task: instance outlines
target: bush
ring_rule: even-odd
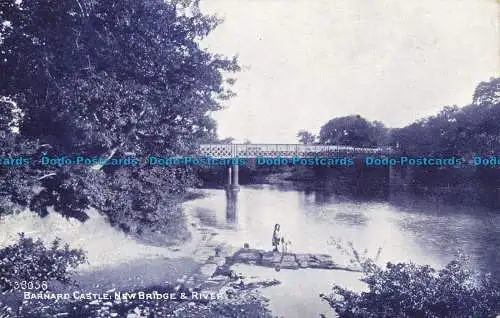
[[[387,263],[384,269],[372,263],[361,280],[368,284],[369,291],[358,294],[339,286],[334,286],[332,295],[320,295],[342,317],[494,317],[500,313],[500,286],[488,274],[478,278],[469,268],[467,259],[462,257],[451,262],[443,269],[438,271],[427,265],[423,266],[410,263]]]
[[[9,292],[18,289],[26,288],[23,282],[31,282],[35,284],[41,284],[48,281],[55,280],[66,284],[71,282],[70,278],[77,266],[86,261],[86,256],[82,250],[74,249],[70,249],[68,244],[61,247],[61,243],[59,238],[55,239],[48,249],[39,238],[35,241],[25,236],[24,233],[19,233],[20,238],[18,242],[0,250],[0,290],[3,292]]]

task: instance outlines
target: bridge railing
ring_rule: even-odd
[[[369,148],[355,147],[339,145],[313,145],[291,144],[201,144],[200,149],[201,155],[217,158],[246,157],[246,158],[263,157],[277,157],[275,156],[288,157],[314,155],[323,154],[338,155],[372,154],[387,155],[392,152],[392,148],[388,147]]]

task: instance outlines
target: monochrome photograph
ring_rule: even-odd
[[[309,318],[500,318],[500,4],[494,0],[111,0],[0,0],[0,318],[105,317],[142,318]]]

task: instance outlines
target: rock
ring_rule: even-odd
[[[330,255],[324,254],[310,254],[310,257],[313,259],[318,261],[322,263],[332,261],[332,257]]]
[[[311,268],[328,269],[336,269],[336,265],[332,262],[322,262],[324,263],[316,262],[310,262],[308,267]]]
[[[273,267],[278,263],[280,263],[281,259],[281,255],[277,253],[270,252],[266,252],[262,254],[261,263],[261,265],[266,266]]]
[[[216,264],[218,266],[222,266],[225,262],[226,261],[224,257],[218,256],[210,256],[208,260],[207,259],[207,263]]]
[[[219,282],[226,282],[228,281],[228,277],[219,275],[220,276],[215,276],[209,279],[208,281]]]
[[[204,276],[209,277],[210,277],[215,273],[218,266],[216,265],[218,264],[209,263],[204,265],[199,269],[199,273]]]
[[[233,272],[230,268],[230,267],[226,265],[222,265],[222,266],[217,267],[216,271],[214,274],[214,276],[220,275],[222,276],[231,277],[233,273]]]
[[[279,267],[283,269],[298,269],[299,265],[296,261],[294,254],[282,254],[270,252],[267,252],[262,255],[261,265],[269,267]]]
[[[248,243],[244,243],[244,247],[245,249],[249,249],[249,247],[250,247]]]
[[[301,261],[306,261],[306,262],[310,260],[312,256],[311,254],[296,254],[296,259],[299,263]]]
[[[295,257],[294,255],[284,255],[281,262],[280,263],[280,267],[283,269],[297,269],[299,268],[299,264],[296,262]]]
[[[250,290],[258,288],[274,286],[275,285],[281,284],[281,282],[275,279],[270,280],[260,281],[255,282],[251,282],[247,284],[245,284],[242,280],[241,282],[232,284],[233,288],[235,288],[241,290]]]
[[[260,282],[258,283],[263,287],[268,287],[278,285],[282,283],[280,281],[276,279],[271,279],[273,280],[268,280]]]
[[[310,254],[306,253],[302,254],[287,253],[283,254],[275,251],[264,251],[255,249],[245,248],[239,250],[231,257],[227,257],[224,266],[229,266],[236,263],[257,264],[262,266],[274,268],[278,271],[281,269],[316,268],[325,269],[332,269],[354,271],[358,271],[360,270],[340,266],[333,261],[331,256],[326,254]],[[218,275],[229,276],[229,267],[222,269],[222,266],[218,271]],[[210,262],[214,262],[213,257]]]
[[[229,279],[225,278],[227,279],[223,281],[213,281],[209,280],[204,282],[201,284],[200,285],[200,289],[204,291],[205,292],[212,290],[215,292],[219,290],[229,282]]]
[[[261,259],[261,255],[260,253],[255,251],[250,250],[247,252],[240,252],[236,254],[233,258],[234,261],[237,262],[248,263],[252,261],[255,262],[259,262]]]
[[[306,261],[298,261],[298,264],[300,268],[307,268],[309,267],[309,263]]]
[[[311,268],[315,268],[330,269],[331,267],[335,265],[330,255],[322,254],[310,254],[310,257],[308,261],[308,266]]]

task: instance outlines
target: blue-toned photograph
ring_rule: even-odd
[[[500,318],[500,1],[491,0],[0,0],[0,318],[310,318]]]

